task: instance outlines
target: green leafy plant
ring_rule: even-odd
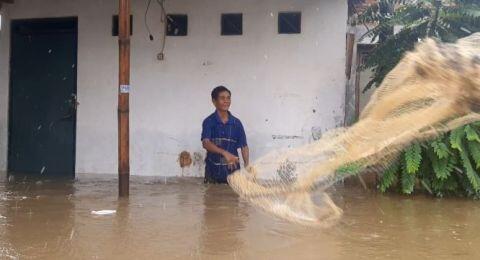
[[[433,37],[443,42],[453,42],[458,39],[480,31],[480,0],[380,0],[370,6],[354,20],[356,24],[363,24],[369,28],[364,37],[369,37],[377,44],[360,69],[372,69],[373,76],[363,90],[365,91],[372,87],[379,86],[385,77],[398,63],[407,51],[412,50],[416,43],[427,37]],[[454,130],[428,142],[414,144],[408,148],[383,172],[378,187],[382,192],[395,188],[406,194],[410,194],[419,189],[423,189],[436,196],[443,196],[449,194],[480,197],[480,179],[478,171],[480,167],[480,123],[473,123]],[[400,28],[395,34],[394,28]]]
[[[378,187],[382,192],[395,187],[405,194],[411,194],[416,189],[423,189],[436,196],[453,195],[459,195],[473,197],[480,197],[480,177],[478,171],[480,168],[480,123],[474,123],[456,129],[429,142],[414,144],[405,150],[397,161],[393,162],[391,166],[385,170],[380,180]]]
[[[418,41],[427,37],[434,37],[444,42],[453,42],[458,39],[480,31],[480,0],[418,0],[414,1],[402,0],[380,0],[376,3],[371,5],[354,20],[353,24],[362,24],[370,28],[363,37],[369,37],[377,44],[371,55],[367,57],[361,69],[372,69],[374,75],[364,88],[364,92],[373,86],[378,86],[384,78],[398,63],[406,52],[413,49]],[[394,27],[400,28],[398,32],[394,34]]]

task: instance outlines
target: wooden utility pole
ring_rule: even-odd
[[[129,195],[129,177],[130,173],[129,158],[129,104],[130,82],[130,4],[130,0],[119,0],[119,82],[118,105],[118,149],[119,196],[121,197]]]

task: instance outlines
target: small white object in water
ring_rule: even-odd
[[[43,174],[45,171],[46,167],[44,165],[41,169],[40,174]]]
[[[70,240],[72,240],[73,236],[74,236],[75,230],[72,228],[70,236]]]
[[[98,211],[91,211],[91,214],[98,215],[111,215],[116,213],[116,210],[100,210]]]

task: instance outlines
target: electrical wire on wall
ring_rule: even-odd
[[[164,54],[166,38],[167,26],[167,14],[165,8],[165,0],[155,0],[158,5],[160,6],[161,12],[161,22],[164,26],[161,37],[161,44],[160,51],[157,55],[157,59],[159,60],[163,60],[164,58]],[[144,17],[144,22],[151,41],[155,41],[152,33],[148,24],[147,18],[150,7],[153,0],[147,0],[147,5]]]

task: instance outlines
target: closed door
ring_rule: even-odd
[[[8,169],[10,173],[21,173],[37,175],[61,175],[67,177],[74,177],[75,161],[76,99],[77,57],[77,18],[55,18],[54,19],[16,20],[12,21],[11,30],[10,96],[9,113],[9,140]]]

